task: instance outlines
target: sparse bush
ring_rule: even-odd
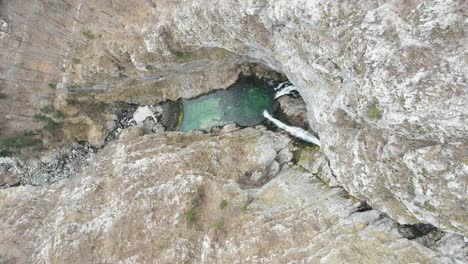
[[[50,113],[54,112],[55,108],[51,105],[47,105],[49,106],[45,106],[40,109],[41,112],[46,114],[50,114]]]
[[[94,38],[94,36],[92,32],[88,30],[84,30],[86,31],[82,31],[82,35],[89,40],[95,39]]]
[[[37,122],[41,122],[44,123],[43,129],[47,131],[53,131],[60,128],[62,125],[62,123],[61,122],[57,122],[55,121],[51,118],[50,117],[43,114],[36,114],[33,116],[33,120]],[[55,111],[51,114],[55,115],[56,111],[54,110]]]
[[[174,53],[177,58],[185,60],[188,59],[190,59],[191,55],[190,53],[181,51],[175,51]]]
[[[52,113],[52,116],[57,119],[63,119],[65,116],[63,112],[56,110]]]
[[[227,201],[223,199],[220,203],[219,207],[221,208],[219,209],[224,209],[228,204],[228,202]]]
[[[6,99],[8,96],[5,94],[0,92],[0,100]]]
[[[374,107],[369,109],[368,108],[368,113],[367,113],[369,118],[374,120],[378,120],[382,118],[382,115],[384,111],[376,107]]]
[[[52,83],[50,83],[48,84],[49,88],[54,89],[56,89],[56,84]]]
[[[77,58],[72,58],[71,60],[73,64],[80,64],[81,62],[81,60]]]
[[[49,119],[50,118],[43,114],[36,114],[33,116],[33,120],[37,122],[47,122]]]
[[[188,222],[193,222],[195,221],[196,213],[196,209],[194,208],[190,209],[186,214],[186,218]]]
[[[17,149],[27,147],[34,146],[40,143],[40,140],[32,138],[28,136],[24,135],[19,135],[15,136],[4,136],[0,137],[0,149],[8,151],[12,149]]]
[[[217,221],[213,226],[213,227],[215,230],[219,230],[223,229],[224,225],[224,219],[221,219]]]
[[[58,129],[62,127],[62,123],[60,122],[56,122],[52,120],[49,119],[47,123],[43,126],[43,129],[47,131],[53,131]]]
[[[205,194],[204,191],[203,187],[200,186],[197,190],[194,198],[192,201],[192,207],[191,209],[187,211],[186,216],[187,221],[191,223],[195,222],[200,205],[201,206],[204,195]]]
[[[9,157],[13,155],[14,154],[10,151],[5,149],[1,149],[0,152],[0,157]]]
[[[244,204],[241,208],[241,210],[243,213],[247,213],[248,211],[248,203]]]

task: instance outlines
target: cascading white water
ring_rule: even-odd
[[[297,91],[296,87],[293,85],[288,81],[281,83],[275,88],[276,93],[275,95],[275,99],[285,95],[292,94]]]
[[[279,120],[272,117],[268,112],[268,111],[264,110],[263,115],[266,118],[276,125],[278,127],[284,130],[293,136],[294,136],[303,140],[309,142],[318,146],[321,146],[318,138],[301,128],[289,126],[285,124]]]

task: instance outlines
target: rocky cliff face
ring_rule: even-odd
[[[465,36],[467,4],[463,1],[350,1],[346,2],[301,0],[285,1],[221,0],[217,1],[189,0],[103,1],[78,0],[65,2],[49,1],[2,1],[0,46],[10,48],[2,56],[1,121],[1,134],[14,133],[33,126],[31,116],[45,105],[52,104],[66,114],[64,134],[71,138],[86,139],[99,144],[112,125],[113,116],[107,112],[109,104],[116,101],[147,103],[193,96],[218,88],[224,88],[235,81],[239,73],[269,74],[268,69],[284,74],[299,90],[306,104],[309,127],[320,136],[323,168],[317,175],[331,186],[342,186],[352,195],[362,199],[401,224],[430,223],[448,232],[467,235],[466,197],[467,193],[467,129],[465,118],[467,113]],[[52,44],[63,51],[58,55],[44,48]],[[301,174],[293,168],[282,176]],[[305,163],[306,169],[315,170],[311,163]],[[50,62],[52,56],[57,56],[57,62]],[[214,256],[211,250],[203,258]],[[170,251],[176,255],[181,249]],[[45,54],[46,59],[36,54]]]
[[[461,236],[446,235],[433,244],[424,246],[415,240],[406,240],[399,232],[395,222],[375,210],[361,209],[358,202],[350,200],[341,189],[328,187],[315,176],[300,167],[288,164],[292,157],[290,139],[260,128],[239,130],[225,129],[212,135],[168,133],[161,135],[137,136],[134,130],[127,132],[122,139],[109,145],[99,153],[94,163],[70,180],[49,186],[37,187],[23,186],[0,192],[0,223],[0,260],[39,263],[184,263],[240,263],[249,262],[280,263],[303,260],[313,263],[321,261],[328,263],[375,263],[385,259],[393,263],[420,263],[463,262],[465,250]],[[270,176],[276,177],[264,184]]]
[[[467,6],[460,1],[439,2],[415,1],[400,1],[388,3],[378,3],[374,1],[357,1],[349,3],[314,1],[215,1],[208,4],[204,1],[187,1],[183,4],[171,6],[160,5],[164,10],[157,23],[147,31],[146,47],[164,47],[166,37],[150,38],[157,32],[166,32],[183,47],[221,47],[239,54],[246,55],[284,73],[298,88],[306,102],[311,126],[319,135],[333,174],[331,184],[343,186],[353,194],[364,199],[402,223],[428,222],[447,230],[466,234],[465,198],[467,193],[466,140],[467,129],[464,119],[466,112],[466,62],[462,49],[465,42],[463,10]]]

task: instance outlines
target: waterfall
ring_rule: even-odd
[[[288,81],[281,83],[275,88],[276,93],[275,95],[275,99],[285,95],[297,93],[297,90],[295,86],[293,85]]]
[[[264,110],[263,115],[266,118],[276,125],[278,127],[286,131],[287,132],[291,135],[301,139],[305,141],[309,142],[318,146],[320,146],[320,142],[318,138],[301,128],[289,126],[285,124],[279,120],[272,117],[268,112],[268,111]]]
[[[282,89],[283,87],[284,86],[291,83],[289,82],[291,81],[286,81],[281,83],[275,88],[273,89],[276,91],[278,91]]]

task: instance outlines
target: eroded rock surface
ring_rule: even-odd
[[[426,263],[462,263],[465,250],[461,236],[447,234],[430,248],[402,237],[393,221],[374,210],[358,212],[358,203],[340,195],[342,189],[328,187],[303,168],[287,165],[293,154],[289,153],[290,138],[260,129],[220,130],[217,135],[168,133],[161,135],[129,136],[113,143],[97,154],[97,159],[72,179],[44,187],[21,186],[0,191],[0,260],[21,263],[161,263],[189,262],[194,263],[240,263],[249,262],[282,263],[286,261],[304,260],[308,262],[337,263],[405,263],[415,262]],[[262,186],[253,185],[249,176],[256,172],[271,175],[275,177]]]
[[[299,90],[306,103],[309,126],[320,136],[325,167],[320,176],[332,185],[342,186],[353,195],[363,199],[401,224],[430,223],[446,231],[467,235],[468,226],[466,210],[467,184],[467,85],[465,0],[444,1],[323,1],[301,0],[254,1],[214,0],[149,1],[103,0],[64,1],[2,1],[10,7],[1,9],[1,47],[12,47],[2,57],[1,91],[7,98],[0,97],[1,133],[11,133],[31,127],[31,116],[40,107],[53,101],[56,107],[64,111],[70,123],[67,135],[100,143],[110,119],[102,104],[120,100],[151,104],[167,99],[195,96],[216,88],[223,88],[234,82],[240,72],[251,71],[248,62],[258,62],[286,75]],[[50,45],[58,46],[60,55],[47,51]],[[49,90],[47,82],[59,83],[56,90]]]

